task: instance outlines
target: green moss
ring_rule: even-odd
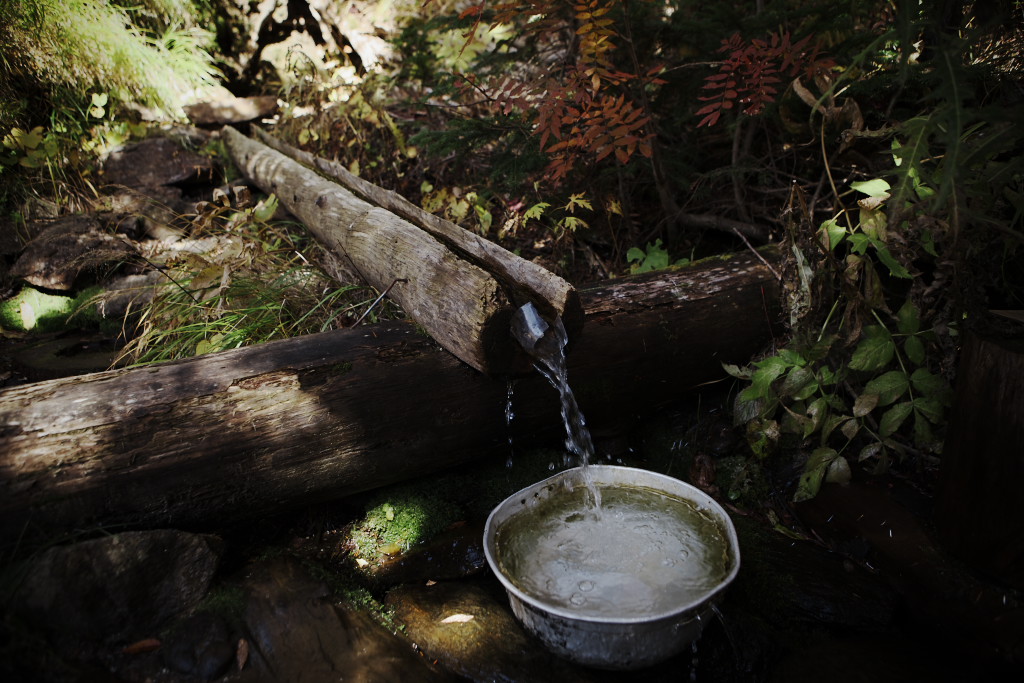
[[[375,498],[370,505],[364,518],[356,524],[351,533],[351,539],[357,550],[358,556],[370,562],[378,562],[386,555],[391,555],[407,550],[412,546],[424,541],[459,519],[462,513],[458,505],[441,495],[416,493],[408,489],[398,489]]]
[[[351,362],[341,362],[330,366],[330,373],[339,376],[344,375],[351,371],[353,366]]]
[[[63,329],[66,325],[67,320],[74,310],[74,300],[70,297],[46,294],[30,287],[24,287],[18,294],[0,304],[0,325],[9,330],[47,332]]]
[[[241,586],[233,585],[223,585],[214,588],[210,591],[197,608],[198,611],[205,611],[219,616],[232,623],[240,618],[246,606],[246,592]]]
[[[369,614],[379,623],[394,634],[405,628],[394,620],[394,612],[378,600],[369,589],[359,583],[357,578],[353,575],[344,571],[334,571],[312,561],[307,561],[303,563],[312,576],[326,584],[334,597],[346,603],[351,607]]]
[[[103,289],[97,286],[85,290],[74,297],[47,294],[26,286],[13,297],[0,303],[0,326],[9,330],[41,332],[50,332],[73,328],[78,329],[97,329],[110,334],[117,334],[122,326],[123,320],[104,318],[99,312],[95,304],[96,297]]]

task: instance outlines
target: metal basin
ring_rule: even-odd
[[[522,590],[503,572],[496,541],[499,531],[509,520],[554,496],[565,495],[567,487],[582,485],[581,468],[572,468],[524,489],[505,500],[492,511],[485,525],[484,548],[487,562],[506,589],[513,612],[522,625],[556,654],[582,665],[606,669],[627,670],[650,666],[681,652],[699,637],[712,606],[738,572],[740,563],[738,543],[734,526],[725,511],[714,499],[695,487],[667,476],[639,469],[615,466],[589,466],[592,482],[599,487],[638,487],[664,493],[691,503],[712,517],[727,545],[728,563],[723,579],[700,593],[659,601],[663,608],[640,616],[621,616],[609,617],[586,614]],[[637,557],[635,562],[642,563],[644,557]]]

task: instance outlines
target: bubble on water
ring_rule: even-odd
[[[667,567],[671,567],[676,565],[676,560],[671,558],[666,558],[662,560],[662,565]]]
[[[580,590],[584,592],[588,592],[594,589],[595,585],[593,581],[588,580],[584,580],[579,582],[578,586]]]
[[[586,603],[586,597],[578,593],[573,593],[570,599],[570,603],[575,606],[581,606]]]

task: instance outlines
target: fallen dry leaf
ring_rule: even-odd
[[[161,641],[155,638],[147,638],[125,646],[122,651],[125,654],[141,654],[156,651],[161,645]]]
[[[236,651],[236,658],[238,670],[241,671],[244,667],[247,661],[249,652],[249,648],[247,640],[244,638],[239,639]]]

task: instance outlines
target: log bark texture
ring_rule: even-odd
[[[509,432],[504,417],[508,383],[465,366],[409,323],[387,323],[313,335],[166,363],[36,383],[0,391],[0,538],[7,541],[93,524],[190,525],[256,515],[362,491],[482,457],[507,457]],[[744,362],[768,341],[778,315],[778,284],[766,267],[749,253],[680,269],[608,282],[582,292],[587,321],[569,356],[569,378],[592,427],[630,415],[647,414],[705,382],[725,377],[719,362]],[[520,445],[530,437],[564,438],[555,393],[535,372],[516,381],[513,436]]]
[[[521,359],[508,333],[512,306],[498,282],[486,271],[464,260],[427,233],[385,209],[369,204],[308,168],[228,127],[222,130],[229,153],[242,172],[266,193],[274,193],[288,210],[301,220],[322,245],[351,265],[352,269],[368,284],[383,292],[390,288],[389,295],[442,346],[474,368],[488,373],[510,371],[514,359]]]
[[[501,284],[510,300],[518,306],[530,300],[547,319],[560,316],[570,338],[574,337],[583,323],[583,312],[577,292],[569,283],[539,265],[515,255],[496,244],[445,219],[428,212],[396,193],[373,184],[350,172],[340,163],[327,160],[282,142],[261,129],[254,129],[254,134],[266,145],[332,178],[364,200],[392,212],[426,231],[462,257],[492,274]]]
[[[1021,334],[1015,339],[988,338],[968,332],[961,354],[956,380],[955,397],[942,459],[935,507],[936,523],[947,548],[968,564],[994,576],[1020,590],[1024,590],[1024,518],[1019,491],[1024,475],[1024,323],[1017,327]]]

